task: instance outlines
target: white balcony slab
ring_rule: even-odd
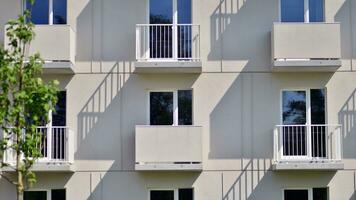
[[[271,37],[272,57],[272,71],[293,71],[297,72],[314,71],[336,71],[341,65],[341,42],[340,23],[274,23],[272,29]]]
[[[196,126],[136,126],[136,135],[135,142],[136,146],[135,167],[136,170],[158,171],[173,170],[197,171],[202,170],[202,127]]]
[[[135,73],[201,73],[202,67],[202,63],[199,61],[145,61],[138,61],[140,62],[135,62]]]

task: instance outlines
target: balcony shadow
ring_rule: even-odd
[[[278,102],[274,102],[274,95],[279,95],[277,87],[274,91],[269,82],[262,83],[269,80],[258,79],[261,81],[256,84],[257,79],[254,74],[243,73],[235,76],[227,90],[210,113],[210,146],[209,159],[241,159],[242,164],[244,159],[248,160],[261,159],[268,163],[267,165],[271,165],[273,154],[273,139],[272,134],[274,125],[279,122],[278,113],[266,118],[266,114],[262,115],[260,113],[275,113],[275,109],[279,109]],[[269,94],[264,91],[271,91]],[[264,103],[260,102],[265,99]]]
[[[268,67],[271,61],[271,31],[273,22],[278,21],[278,7],[276,3],[272,3],[272,1],[248,0],[244,1],[234,0],[220,0],[219,4],[210,16],[210,37],[211,49],[207,59],[212,61],[219,60],[228,62],[231,61],[239,61],[245,63],[245,70],[248,70],[253,67]],[[256,10],[260,10],[262,7],[269,12],[255,12]]]
[[[80,71],[91,72],[104,72],[106,73],[110,71],[113,63],[130,62],[135,62],[135,39],[136,35],[135,30],[135,23],[145,23],[145,17],[146,5],[138,0],[128,2],[123,0],[112,1],[102,0],[90,0],[82,9],[76,19],[76,34],[81,37],[77,37],[76,42],[77,49],[76,60],[80,66]],[[126,72],[133,72],[133,68],[129,67]],[[136,14],[131,13],[132,10],[136,10]],[[130,20],[127,20],[127,16],[130,16]]]
[[[126,137],[123,128],[123,118],[122,113],[125,108],[123,108],[123,96],[122,94],[128,84],[132,83],[132,75],[117,72],[120,64],[116,63],[109,72],[108,72],[89,98],[80,111],[77,116],[78,129],[77,140],[77,150],[75,153],[75,160],[105,160],[122,165],[124,139],[127,144],[130,140],[130,145],[133,146],[133,132],[130,132],[130,139],[123,138]],[[100,141],[100,145],[98,145],[98,141]],[[130,117],[128,114],[126,117]]]
[[[64,189],[68,187],[68,184],[70,180],[73,175],[72,173],[66,173],[60,172],[56,173],[50,172],[36,172],[37,182],[38,183],[35,183],[31,189],[35,190],[37,189],[41,190],[46,189]],[[11,200],[15,200],[16,198],[16,187],[0,177],[0,189],[1,199]],[[15,176],[15,174],[14,173],[11,175]],[[14,180],[16,180],[14,176]]]
[[[341,130],[343,141],[343,157],[347,159],[352,159],[356,158],[356,152],[354,149],[355,144],[356,140],[356,88],[350,95],[344,104],[341,108],[338,113],[338,120],[342,127],[341,126]]]
[[[342,5],[338,10],[334,17],[334,22],[339,22],[341,27],[341,58],[347,60],[355,59],[356,59],[356,54],[354,51],[355,46],[352,46],[356,44],[353,40],[355,40],[355,35],[352,35],[353,31],[352,32],[351,28],[355,28],[350,24],[355,24],[355,18],[351,15],[354,15],[351,13],[356,11],[356,2],[353,0],[345,0]],[[354,9],[354,11],[351,10]]]
[[[90,181],[92,185],[88,199],[113,199],[114,196],[118,199],[147,199],[148,195],[148,189],[151,188],[170,188],[168,189],[177,188],[192,188],[196,180],[199,176],[199,173],[193,172],[145,172],[141,173],[133,172],[116,172],[110,171],[105,173],[103,172],[96,172],[90,173]]]
[[[286,171],[277,173],[269,170],[263,165],[251,166],[255,164],[250,160],[242,171],[236,172],[224,172],[222,175],[222,181],[224,185],[228,185],[227,189],[223,191],[223,196],[222,200],[239,200],[244,199],[248,200],[265,199],[280,199],[280,195],[282,194],[281,188],[315,187],[316,185],[320,187],[327,187],[328,185],[335,175],[335,172],[310,172]],[[249,170],[252,168],[256,170]]]

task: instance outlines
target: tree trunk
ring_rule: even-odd
[[[22,200],[24,199],[23,194],[24,190],[23,179],[23,175],[21,169],[20,171],[20,166],[21,158],[19,154],[21,153],[18,153],[17,156],[17,183],[16,187],[17,191],[17,200]]]

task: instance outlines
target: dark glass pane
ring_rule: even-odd
[[[281,0],[281,21],[284,22],[304,22],[304,0]]]
[[[192,22],[191,14],[192,12],[191,0],[179,0],[177,1],[178,7],[178,24],[191,24]]]
[[[328,195],[327,188],[313,188],[313,200],[326,200],[328,199]]]
[[[180,200],[193,200],[193,189],[189,188],[190,189],[179,189],[178,193],[179,199]]]
[[[55,107],[55,111],[52,114],[52,125],[55,126],[66,126],[66,91],[60,91],[58,94],[58,101]]]
[[[284,190],[284,200],[308,200],[308,190]]]
[[[24,194],[24,200],[47,200],[47,192],[45,191],[25,191]]]
[[[34,5],[31,5],[29,1],[26,1],[26,9],[30,10],[31,12],[31,21],[35,24],[49,24],[49,0],[38,0],[36,1],[35,1]]]
[[[173,1],[171,0],[150,0],[150,24],[172,24],[173,22]]]
[[[325,124],[325,117],[326,119],[325,110],[325,90],[323,89],[312,89],[310,93],[311,97],[311,123],[314,124],[318,124],[320,125]],[[312,156],[315,157],[326,157],[326,128],[322,126],[312,126],[311,128],[312,152]]]
[[[309,0],[309,21],[312,22],[323,22],[324,20],[324,0]]]
[[[64,189],[54,189],[56,190],[51,190],[51,200],[66,200],[66,190]]]
[[[151,92],[150,95],[150,124],[153,125],[172,125],[173,123],[173,92]]]
[[[67,22],[67,0],[53,0],[53,24],[66,24]]]
[[[174,200],[174,191],[172,190],[168,190],[166,191],[151,191],[150,194],[150,200]]]
[[[192,125],[192,91],[190,90],[179,90],[178,93],[178,121],[179,125]]]
[[[192,56],[192,26],[188,25],[179,25],[177,29],[178,37],[178,48],[177,50],[178,58],[182,60],[191,58]],[[192,19],[191,14],[192,13],[191,6],[191,0],[179,0],[177,1],[178,7],[178,24],[190,24],[192,23]]]
[[[305,124],[306,122],[306,92],[304,91],[283,91],[282,97],[283,99],[283,123],[284,125],[288,125]]]
[[[314,124],[325,124],[325,90],[323,89],[311,89],[310,96],[311,94],[311,123]]]

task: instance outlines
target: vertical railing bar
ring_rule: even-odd
[[[164,51],[163,49],[164,53],[162,54],[164,54],[164,58],[167,58],[166,53],[166,28],[168,27],[164,26],[163,33],[163,43]]]
[[[291,133],[292,139],[292,154],[294,157],[295,153],[295,144],[294,146],[295,140],[294,142],[295,133],[297,129],[296,128],[298,127],[294,127],[292,131],[292,135]]]
[[[299,140],[300,129],[298,129],[295,133],[294,139],[296,140],[294,142],[295,146],[295,154],[297,157],[300,153]]]
[[[161,59],[162,57],[162,27],[164,26],[159,26],[159,33],[160,31],[159,38],[159,45],[160,53],[159,51],[160,57]]]

